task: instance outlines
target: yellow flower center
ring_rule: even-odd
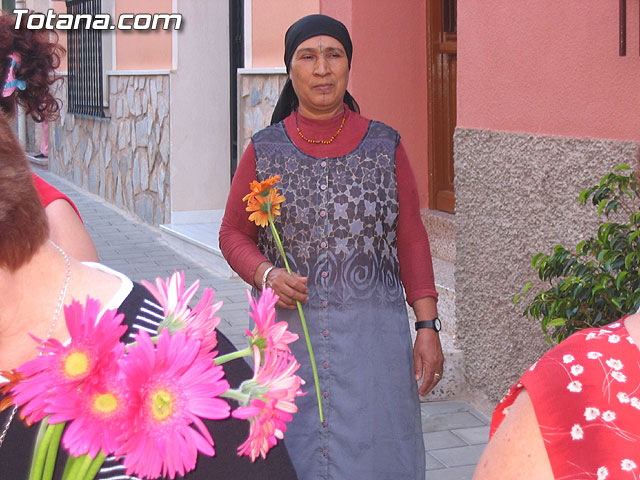
[[[103,394],[95,395],[93,404],[94,408],[100,412],[105,413],[111,413],[117,408],[118,404],[117,398],[111,393],[107,393]]]
[[[173,410],[174,399],[170,392],[164,390],[160,390],[151,395],[152,405],[152,412],[155,419],[160,420],[164,420],[172,414]]]
[[[65,373],[71,377],[79,376],[87,372],[89,360],[86,354],[82,352],[73,352],[65,359],[64,368]]]

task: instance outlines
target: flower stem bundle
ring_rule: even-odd
[[[281,239],[275,226],[274,219],[274,215],[280,215],[280,205],[287,199],[283,196],[278,194],[278,190],[274,185],[279,182],[280,176],[276,175],[261,182],[253,181],[250,186],[250,193],[243,197],[243,201],[248,201],[246,210],[251,213],[249,220],[254,222],[260,227],[265,227],[268,223],[272,233],[276,244],[283,259],[287,273],[292,274],[282,243]],[[312,347],[304,314],[301,303],[296,300],[297,308],[301,322],[310,359],[315,386],[320,422],[324,421],[320,388],[315,358]]]

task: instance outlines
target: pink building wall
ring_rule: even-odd
[[[624,140],[640,140],[640,73],[638,1],[627,2],[627,57],[618,56],[618,2],[604,2],[600,0],[543,0],[536,2],[515,2],[511,0],[491,0],[487,2],[458,2],[458,50],[457,121],[459,127],[546,134],[558,136],[602,138]]]
[[[57,32],[58,36],[58,41],[61,46],[65,48],[65,54],[61,58],[60,65],[58,71],[65,72],[68,70],[68,65],[66,52],[67,44],[67,37],[65,32]],[[51,7],[56,14],[63,13],[67,13],[66,5],[64,0],[52,0]]]
[[[172,30],[157,29],[144,31],[116,31],[116,70],[145,70],[172,69]],[[123,13],[147,13],[151,14],[158,13],[172,13],[172,0],[115,0],[115,13],[116,17]],[[187,18],[181,28],[188,28],[188,20]]]
[[[246,67],[260,68],[269,67],[284,67],[284,36],[289,26],[298,19],[307,15],[319,12],[319,0],[252,0],[251,7],[252,49],[252,65]]]
[[[351,24],[347,25],[351,33],[354,51],[350,81],[350,90],[358,102],[363,116],[385,122],[399,131],[417,181],[421,208],[428,208],[428,163],[427,52],[426,0],[394,3],[392,13],[387,2],[372,2],[368,0],[351,0]],[[340,2],[336,0],[323,0],[323,13],[340,18]]]
[[[115,30],[116,40],[116,63],[113,70],[159,70],[172,68],[172,34],[170,29],[166,31],[159,29],[155,31],[123,31]],[[115,17],[112,21],[117,22],[117,16],[123,13],[172,13],[172,0],[115,0]],[[66,13],[67,11],[64,0],[52,0],[51,5],[56,13]],[[67,37],[65,32],[59,32],[60,44],[66,48]],[[65,54],[61,60],[60,71],[67,71],[67,58]]]

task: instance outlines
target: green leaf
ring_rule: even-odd
[[[566,319],[562,318],[555,318],[553,319],[547,323],[547,327],[555,327],[564,326],[566,323]]]
[[[619,291],[622,283],[629,273],[628,271],[623,271],[617,276],[616,281],[616,287]]]
[[[532,258],[531,263],[533,269],[537,269],[538,263],[538,262],[543,255],[543,253],[538,253]]]

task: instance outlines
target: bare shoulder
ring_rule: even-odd
[[[532,403],[526,390],[523,390],[513,404],[505,418],[486,448],[479,462],[473,478],[477,480],[506,480],[528,478],[534,478],[538,480],[553,479],[553,475]]]
[[[70,286],[71,297],[83,302],[87,296],[97,299],[103,305],[109,303],[122,286],[122,279],[114,274],[85,265],[79,262],[73,262],[73,271],[72,282]]]
[[[640,345],[640,312],[632,315],[628,317],[625,321],[625,326],[630,335],[633,339],[635,341],[636,345]]]
[[[98,261],[97,251],[93,242],[73,207],[65,199],[57,199],[50,203],[45,210],[50,228],[50,235],[51,239],[73,257],[82,261]]]

